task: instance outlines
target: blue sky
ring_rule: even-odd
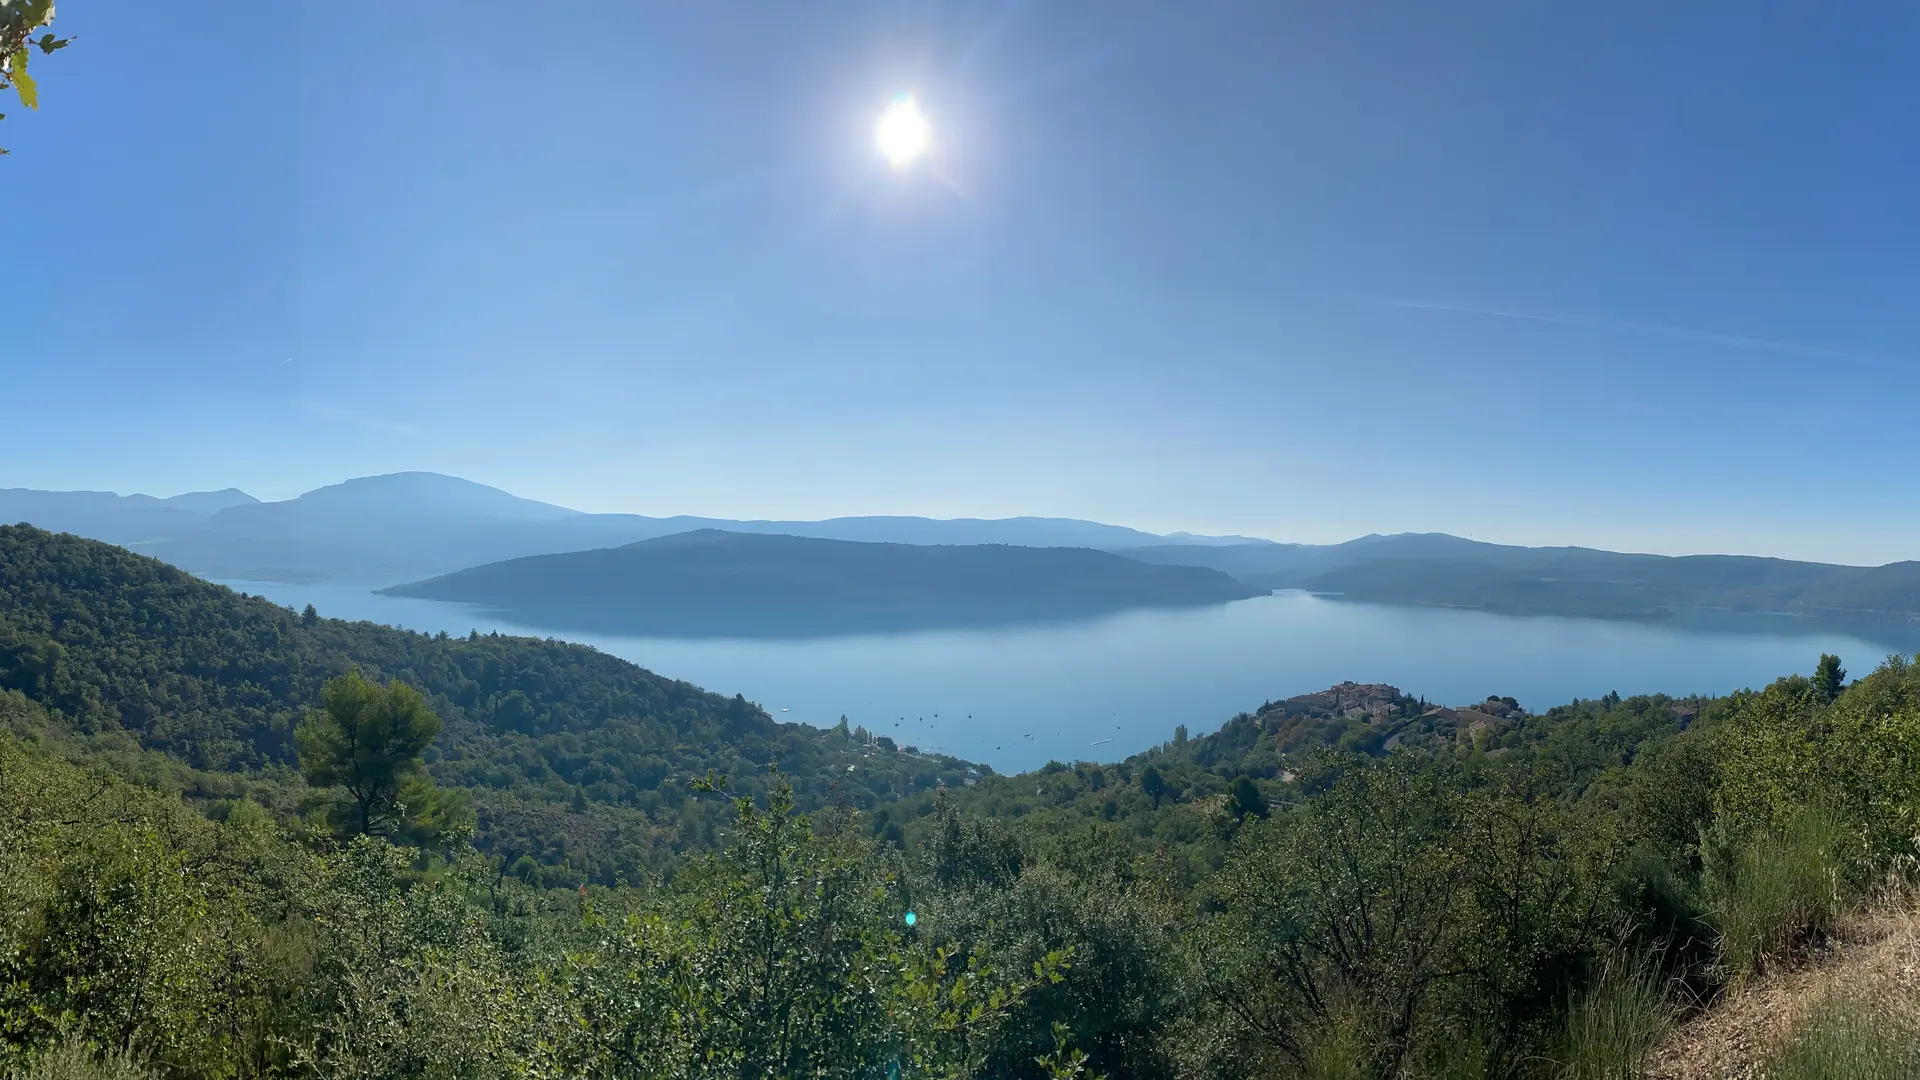
[[[0,297],[0,485],[171,492],[232,485],[277,498],[353,475],[409,469],[446,471],[584,509],[747,516],[1065,514],[1141,526],[1326,541],[1370,531],[1443,530],[1497,540],[1876,561],[1920,557],[1920,274],[1919,10],[1910,5],[1448,5],[1041,3],[764,5],[404,0],[380,8],[311,2],[174,5],[96,0],[65,6],[58,27],[79,42],[38,67],[44,108],[0,123],[10,253]],[[875,115],[899,91],[913,91],[935,127],[935,153],[907,173],[889,172],[871,144]]]

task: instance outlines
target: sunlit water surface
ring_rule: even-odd
[[[1371,605],[1286,593],[1201,609],[1137,611],[1066,624],[795,639],[687,639],[581,634],[519,625],[467,606],[381,596],[359,586],[226,581],[229,586],[297,608],[311,602],[323,615],[461,635],[472,630],[565,637],[723,694],[741,693],[779,718],[831,726],[840,717],[900,741],[1017,771],[1053,760],[1115,760],[1170,739],[1177,724],[1197,734],[1265,701],[1320,689],[1339,681],[1385,682],[1434,701],[1459,704],[1509,694],[1531,709],[1618,692],[1716,693],[1763,684],[1784,673],[1810,671],[1820,652],[1836,652],[1855,673],[1867,671],[1894,647],[1787,619],[1735,631],[1681,625],[1493,615],[1477,612]]]

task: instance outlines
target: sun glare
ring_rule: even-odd
[[[926,154],[931,144],[931,126],[912,95],[902,95],[897,97],[880,116],[875,127],[875,137],[877,148],[895,170],[904,169]]]

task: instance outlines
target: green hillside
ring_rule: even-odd
[[[1134,854],[1159,853],[1188,885],[1218,868],[1247,813],[1261,817],[1314,796],[1328,760],[1382,761],[1398,754],[1486,775],[1523,775],[1567,799],[1610,784],[1643,753],[1729,711],[1734,699],[1649,695],[1581,700],[1530,713],[1509,698],[1494,698],[1459,709],[1429,705],[1388,686],[1349,683],[1263,705],[1228,719],[1217,731],[1193,734],[1179,727],[1171,740],[1117,762],[1053,762],[1030,774],[988,776],[953,796],[967,812],[1055,835],[1094,827]],[[922,839],[932,819],[932,803],[924,798],[883,805],[874,812],[885,824],[898,824],[911,839]]]
[[[318,703],[321,683],[354,667],[373,680],[401,679],[426,694],[446,726],[427,763],[436,781],[468,790],[478,814],[480,848],[528,856],[555,881],[612,880],[666,867],[689,849],[708,847],[731,811],[725,799],[697,796],[688,783],[711,770],[729,776],[736,791],[760,792],[775,765],[790,774],[803,809],[841,800],[859,808],[962,781],[983,771],[952,758],[903,752],[853,733],[775,722],[759,706],[665,678],[587,647],[525,637],[425,635],[369,623],[307,617],[105,544],[20,526],[0,526],[0,684],[48,708],[60,731],[82,734],[98,749],[115,749],[128,768],[162,777],[194,798],[211,800],[246,795],[288,811],[300,797],[292,729]]]
[[[1076,762],[964,784],[965,765],[882,751],[857,735],[776,725],[761,711],[571,645],[511,638],[443,639],[292,613],[99,544],[17,527],[0,535],[0,1071],[32,1080],[269,1077],[866,1077],[1157,1080],[1548,1080],[1646,1076],[1665,1032],[1700,1008],[1821,956],[1863,910],[1912,911],[1912,823],[1920,817],[1920,666],[1898,657],[1850,685],[1836,661],[1716,700],[1609,696],[1532,711],[1509,697],[1439,708],[1387,686],[1349,683],[1275,702],[1117,763]],[[479,851],[444,833],[369,834],[305,814],[291,725],[342,721],[340,688],[401,681],[417,684],[440,717],[426,766],[479,810]],[[1742,1048],[1773,1074],[1815,1053],[1920,1057],[1920,996],[1830,1003],[1769,1045]],[[355,666],[371,681],[340,679],[317,715],[321,685]],[[315,777],[311,727],[297,762]],[[726,768],[726,785],[688,777]]]
[[[850,806],[798,817],[781,787],[736,803],[724,846],[692,857],[670,883],[544,890],[502,873],[505,859],[291,831],[245,800],[201,809],[124,778],[85,747],[0,732],[0,1066],[32,1080],[264,1077],[854,1077],[1201,1080],[1643,1077],[1670,1025],[1761,977],[1806,962],[1860,905],[1911,898],[1901,877],[1920,791],[1908,765],[1920,743],[1920,668],[1897,659],[1846,689],[1836,669],[1712,702],[1702,713],[1666,699],[1607,697],[1533,715],[1495,698],[1474,709],[1418,712],[1427,741],[1379,758],[1309,748],[1345,721],[1384,723],[1399,695],[1350,685],[1276,704],[1150,754],[1132,777],[1112,765],[1105,784],[1130,804],[1112,821],[1071,797],[1091,765],[995,779],[959,798],[939,795],[902,852]],[[1914,1003],[1900,998],[1830,1004],[1758,1054],[1763,1066],[1840,1053],[1858,1061],[1912,1056]],[[60,720],[16,691],[0,692],[0,719],[31,735]],[[1297,771],[1256,781],[1267,744]],[[1481,716],[1501,721],[1495,751]],[[1819,1026],[1845,1005],[1846,1027]]]

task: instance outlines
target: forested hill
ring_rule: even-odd
[[[1505,695],[1453,708],[1417,699],[1390,685],[1345,682],[1320,691],[1264,703],[1205,733],[1176,728],[1171,740],[1116,762],[1052,762],[1034,773],[986,777],[954,795],[966,811],[1001,820],[1019,820],[1041,833],[1070,834],[1095,826],[1114,842],[1170,860],[1184,881],[1197,881],[1223,857],[1242,817],[1300,803],[1323,786],[1315,773],[1324,755],[1376,762],[1395,758],[1441,768],[1470,763],[1524,773],[1551,790],[1580,794],[1655,746],[1726,713],[1734,698],[1607,695],[1532,711]],[[908,799],[875,811],[883,825],[898,825],[910,838],[922,838],[932,809],[925,799]]]
[[[1215,604],[1265,594],[1219,571],[1193,566],[1154,565],[1087,548],[871,543],[705,529],[604,549],[528,557],[481,566],[384,591],[389,594],[477,604],[535,625],[632,633],[804,634],[962,625],[988,625],[1086,616],[1131,608]]]
[[[23,526],[0,526],[0,690],[13,689],[51,710],[60,728],[109,745],[136,739],[145,769],[154,770],[156,753],[182,765],[173,782],[207,798],[241,793],[290,806],[300,793],[292,728],[316,704],[322,682],[355,667],[372,679],[402,679],[427,695],[446,726],[427,763],[439,783],[468,789],[478,812],[480,847],[530,856],[557,875],[603,879],[669,864],[679,852],[711,844],[715,827],[732,813],[724,798],[692,794],[687,782],[712,770],[729,775],[735,791],[759,791],[773,765],[790,774],[803,807],[840,799],[867,806],[947,783],[958,787],[973,768],[955,759],[907,752],[851,733],[776,722],[759,706],[662,677],[591,648],[554,641],[492,635],[457,638],[308,616],[200,580],[166,564],[102,543]]]
[[[1833,945],[1861,918],[1909,924],[1913,823],[1920,811],[1920,667],[1898,656],[1852,684],[1833,655],[1803,674],[1711,701],[1610,695],[1535,712],[1504,696],[1444,709],[1381,684],[1348,683],[1283,700],[1114,764],[1074,763],[922,791],[960,766],[879,751],[854,735],[781,727],[760,711],[570,645],[508,638],[436,638],[295,614],[99,544],[16,527],[0,532],[0,730],[0,758],[0,1074],[33,1080],[333,1076],[858,1076],[1217,1080],[1317,1076],[1542,1080],[1653,1075],[1664,1025],[1716,999],[1736,1000]],[[473,795],[493,857],[289,828],[220,791],[293,798],[285,731],[325,677],[350,665],[419,684],[446,720],[432,770]],[[1837,1042],[1823,1002],[1740,1076],[1870,1076],[1867,1064],[1920,1058],[1920,1014],[1903,984],[1893,996],[1828,999],[1860,1034],[1838,1068],[1781,1067]],[[727,835],[664,888],[541,888],[622,876],[700,843],[723,812]],[[678,778],[714,765],[770,792],[765,807],[691,795]],[[827,812],[802,819],[757,769],[776,754]],[[885,786],[906,795],[864,814],[840,812],[840,792],[868,802]],[[146,789],[184,778],[196,807]]]
[[[1147,547],[1130,550],[1127,556],[1144,561],[1218,568],[1252,584],[1279,589],[1297,589],[1371,602],[1474,608],[1510,614],[1628,618],[1711,615],[1731,618],[1788,615],[1825,620],[1848,629],[1866,629],[1891,645],[1920,645],[1920,562],[1908,561],[1868,567],[1729,555],[1662,556],[1569,547],[1532,548],[1484,543],[1440,533],[1365,537],[1339,545],[1246,545],[1203,548]]]

